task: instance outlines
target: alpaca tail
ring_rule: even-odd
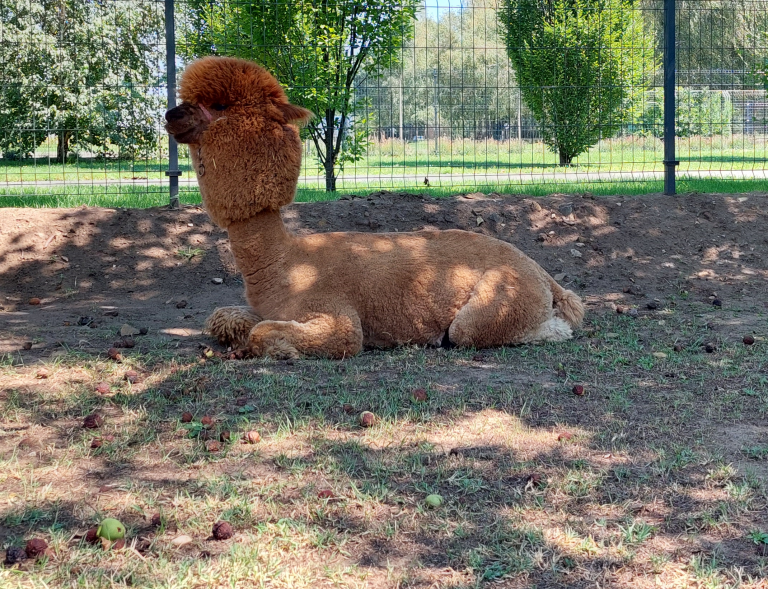
[[[584,306],[579,296],[571,290],[567,290],[560,286],[555,280],[550,277],[550,285],[553,296],[553,304],[555,312],[555,316],[559,317],[566,321],[572,328],[578,327],[582,322],[585,312]]]

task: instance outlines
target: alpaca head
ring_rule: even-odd
[[[274,77],[262,67],[246,60],[222,57],[206,57],[193,62],[185,69],[179,85],[180,105],[166,113],[166,130],[180,143],[188,144],[205,206],[213,220],[222,227],[247,219],[264,210],[275,210],[291,202],[295,193],[301,162],[301,144],[297,127],[293,123],[307,122],[313,114],[306,109],[290,104],[283,89]]]

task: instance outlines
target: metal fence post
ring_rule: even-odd
[[[170,110],[176,106],[176,64],[174,0],[165,0],[166,53],[167,95],[167,106]],[[171,209],[179,209],[179,177],[182,173],[178,168],[178,147],[174,138],[169,135],[169,154],[168,169],[165,173],[169,178],[169,203]]]
[[[676,160],[675,143],[675,133],[676,111],[675,90],[676,50],[675,46],[676,38],[675,22],[676,14],[676,0],[664,0],[664,55],[663,59],[664,75],[664,128],[663,132],[664,140],[664,195],[676,195],[675,177],[676,167],[680,163]]]

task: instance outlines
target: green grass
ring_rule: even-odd
[[[168,190],[166,186],[95,186],[81,185],[75,186],[0,188],[0,207],[63,208],[70,208],[79,206],[145,208],[168,205]],[[428,195],[438,198],[473,192],[543,196],[559,193],[591,193],[597,196],[622,195],[638,195],[663,191],[663,181],[638,182],[634,181],[589,183],[585,182],[549,183],[460,185],[444,187],[406,186],[389,186],[386,190]],[[677,193],[741,193],[766,190],[766,180],[761,180],[678,178]],[[380,189],[368,186],[361,186],[356,188],[345,188],[331,194],[320,188],[298,187],[296,202],[315,202],[335,200],[344,195],[365,195]],[[178,195],[182,204],[201,204],[201,198],[197,188],[183,188]]]
[[[50,371],[47,380],[34,378],[39,367],[10,362],[0,368],[0,528],[7,532],[0,549],[36,537],[47,539],[55,556],[0,571],[1,587],[277,587],[405,587],[489,588],[500,582],[515,586],[587,585],[597,574],[611,587],[758,587],[764,574],[765,514],[768,491],[763,477],[751,477],[722,459],[721,428],[742,421],[733,404],[754,418],[766,416],[765,391],[732,399],[721,392],[758,384],[767,361],[764,342],[748,348],[724,334],[717,361],[695,349],[672,352],[672,343],[682,336],[691,341],[708,332],[702,306],[679,304],[661,323],[613,314],[589,316],[582,337],[562,344],[485,350],[479,363],[473,350],[439,350],[410,347],[365,353],[341,362],[305,359],[290,363],[259,359],[234,362],[208,361],[180,352],[168,341],[147,336],[116,365],[97,354],[71,349],[41,363]],[[118,517],[126,526],[133,551],[108,551],[86,544],[80,536],[103,517]],[[229,520],[239,536],[220,543],[210,539],[212,523]],[[99,432],[78,427],[84,415],[98,408],[106,417]],[[207,431],[217,438],[224,429],[233,435],[218,453],[205,450]],[[39,435],[45,443],[35,456],[18,448],[20,438]],[[379,421],[367,430],[356,424],[361,410],[373,410]],[[632,403],[622,407],[607,407],[605,398],[621,390]],[[255,429],[262,433],[259,445],[239,444],[240,433]],[[651,367],[640,361],[657,348],[670,354]],[[720,555],[711,537],[727,540],[733,563]],[[588,382],[589,394],[579,398],[570,393],[571,382]],[[435,510],[425,506],[424,497],[439,492],[445,503]],[[430,392],[427,402],[414,402],[411,393],[418,385]],[[668,372],[700,375],[710,386],[702,387],[697,379],[670,378]],[[142,374],[141,383],[131,385],[122,377],[129,368]],[[109,382],[113,390],[106,396],[93,393],[96,382]],[[108,434],[116,439],[94,450],[90,440]],[[193,543],[176,549],[171,541],[185,533]],[[196,416],[191,424],[179,423],[183,410]],[[203,414],[215,418],[210,431],[201,425]],[[574,432],[571,440],[557,441],[558,431]],[[160,528],[147,523],[155,512],[161,516]],[[257,410],[243,412],[242,397]],[[352,416],[342,409],[344,402],[354,405]]]
[[[397,176],[453,174],[472,175],[518,174],[522,176],[546,173],[562,173],[557,156],[540,141],[448,139],[442,138],[436,154],[433,141],[407,142],[392,140],[371,143],[364,157],[359,161],[347,166],[346,175],[350,177],[381,177],[384,183],[390,175],[394,183]],[[162,179],[167,168],[166,161],[157,157],[134,160],[100,159],[89,157],[73,157],[67,164],[58,164],[41,150],[36,158],[16,161],[0,160],[0,181],[11,182],[78,181],[94,181],[140,179]],[[764,169],[768,158],[768,144],[765,137],[754,135],[677,138],[677,156],[681,163],[678,171],[735,170]],[[653,137],[626,136],[602,141],[574,160],[569,172],[602,172],[663,171],[663,142]],[[306,149],[302,164],[302,176],[324,176],[311,146]],[[186,150],[182,148],[180,155],[180,168],[187,176],[191,169]]]

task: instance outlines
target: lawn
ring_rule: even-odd
[[[123,185],[101,186],[76,185],[72,186],[0,188],[0,207],[43,207],[62,208],[84,206],[146,208],[167,205],[169,197],[167,186],[158,185],[142,186]],[[544,196],[555,194],[632,195],[639,195],[663,191],[663,181],[575,182],[559,182],[555,183],[530,181],[522,184],[477,184],[471,185],[416,187],[395,184],[389,187],[389,191],[403,191],[440,198],[457,194],[481,192],[486,193]],[[677,193],[716,193],[720,192],[741,193],[765,190],[766,181],[759,179],[747,180],[739,179],[687,178],[683,176],[677,179]],[[364,185],[344,187],[335,193],[329,193],[319,187],[310,188],[300,185],[296,195],[296,202],[317,202],[332,201],[349,194],[366,195],[374,189]],[[201,204],[200,191],[195,187],[182,187],[179,194],[181,204]]]
[[[569,344],[478,352],[408,349],[369,353],[339,363],[319,360],[230,362],[190,357],[151,337],[119,364],[100,356],[66,349],[41,364],[21,366],[9,355],[2,362],[4,435],[24,430],[21,446],[0,456],[1,523],[6,546],[41,536],[51,545],[51,555],[21,570],[0,570],[2,587],[427,587],[471,588],[502,580],[510,587],[559,587],[609,578],[613,587],[758,587],[768,572],[766,444],[739,444],[738,426],[746,417],[765,419],[768,411],[765,341],[749,348],[736,339],[718,342],[717,356],[703,353],[698,344],[708,340],[706,319],[670,313],[662,321],[639,321],[626,316],[591,317],[581,338]],[[129,549],[107,551],[82,539],[87,529],[105,516],[118,517],[128,526]],[[220,543],[210,538],[214,521],[232,522],[235,539]],[[84,415],[99,410],[106,418],[98,432],[80,427]],[[372,428],[359,427],[358,414],[369,409],[378,417]],[[209,441],[229,432],[221,450],[209,451]],[[432,509],[424,501],[429,494],[440,494],[444,504]],[[256,429],[262,441],[243,444],[242,435]],[[412,394],[423,387],[428,400],[418,403]],[[136,384],[126,379],[129,369],[140,375]],[[572,394],[574,384],[584,385],[583,397]],[[209,430],[200,423],[204,415],[214,418]],[[682,352],[673,352],[673,342],[687,342]],[[107,394],[94,392],[99,382],[107,383]],[[191,423],[180,422],[184,411],[195,416]]]
[[[347,166],[342,178],[347,182],[362,182],[376,178],[373,188],[397,185],[400,177],[450,175],[466,176],[466,180],[457,182],[472,183],[474,176],[512,175],[521,177],[519,181],[534,180],[543,173],[583,174],[588,173],[663,172],[663,141],[650,137],[627,136],[603,141],[574,160],[573,167],[565,171],[557,165],[557,157],[540,141],[508,141],[455,139],[441,139],[436,154],[433,140],[416,142],[389,140],[372,143],[363,159]],[[154,158],[140,158],[135,160],[97,159],[90,157],[76,157],[66,164],[54,163],[42,149],[34,160],[0,161],[0,182],[87,182],[163,180],[167,161]],[[681,172],[763,170],[768,159],[766,137],[758,135],[733,135],[725,136],[677,138],[677,151]],[[307,144],[303,165],[302,175],[310,180],[324,175],[316,162],[313,149]],[[180,168],[187,176],[192,168],[183,148]]]

